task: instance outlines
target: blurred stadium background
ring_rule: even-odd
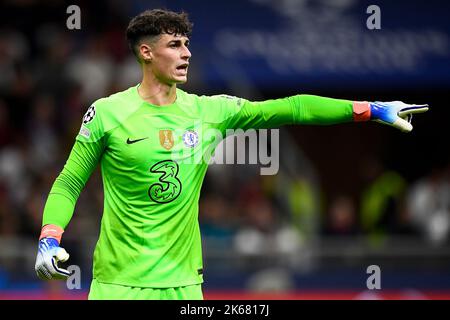
[[[41,283],[35,275],[34,265],[43,207],[52,184],[65,162],[87,107],[96,99],[136,84],[140,79],[140,71],[127,47],[124,31],[130,18],[144,9],[162,7],[189,12],[195,27],[191,42],[192,59],[188,84],[181,87],[196,94],[228,94],[259,100],[304,93],[356,100],[383,101],[401,100],[412,103],[430,103],[432,110],[412,120],[416,130],[408,135],[375,123],[338,125],[331,127],[290,126],[280,129],[280,172],[274,176],[260,176],[258,165],[212,165],[203,186],[200,215],[204,252],[205,297],[211,299],[425,299],[450,298],[450,176],[448,120],[450,113],[448,106],[450,83],[450,3],[441,1],[378,1],[381,11],[381,30],[369,30],[366,26],[368,1],[340,0],[145,1],[61,1],[5,0],[0,8],[0,299],[84,299],[91,280],[92,253],[98,234],[102,208],[102,186],[99,170],[92,176],[80,198],[73,218],[64,235],[63,244],[71,255],[70,263],[80,265],[82,277],[81,290],[68,290],[62,282]],[[81,8],[81,30],[68,30],[66,7],[75,3]],[[371,264],[381,268],[381,290],[366,290],[367,268]]]

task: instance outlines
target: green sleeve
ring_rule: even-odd
[[[58,225],[64,229],[68,224],[73,214],[76,202],[81,192],[100,159],[103,149],[102,139],[92,143],[76,140],[68,159],[63,169],[60,174],[56,179],[51,189],[44,209],[42,225],[51,224]]]
[[[231,129],[238,128],[244,129],[255,128],[275,128],[282,125],[293,124],[327,125],[353,121],[353,102],[348,100],[336,99],[311,95],[302,94],[285,98],[270,100],[259,102],[253,102],[246,100],[237,98],[223,100],[229,104],[235,103],[234,110],[236,111],[228,117],[222,124]]]

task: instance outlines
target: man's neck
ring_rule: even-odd
[[[141,98],[146,101],[154,105],[161,106],[168,105],[174,103],[176,99],[176,84],[169,85],[162,83],[152,75],[148,75],[144,74],[143,80],[138,88],[138,92]]]

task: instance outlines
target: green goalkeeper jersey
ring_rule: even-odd
[[[207,168],[207,163],[214,148],[229,129],[272,128],[287,124],[332,124],[352,120],[352,101],[327,98],[308,95],[298,95],[287,98],[257,102],[224,95],[212,96],[199,96],[177,89],[175,103],[159,107],[144,101],[138,94],[137,85],[124,91],[96,101],[88,108],[74,146],[64,168],[56,180],[51,190],[44,210],[43,224],[54,224],[65,228],[71,219],[77,199],[86,182],[94,169],[100,162],[104,191],[104,206],[100,232],[93,259],[93,277],[100,282],[140,287],[168,288],[202,283],[203,279],[201,240],[198,219],[198,205],[201,187]]]

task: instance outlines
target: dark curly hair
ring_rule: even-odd
[[[188,14],[184,12],[179,13],[162,9],[155,9],[151,10],[147,10],[141,13],[132,19],[127,27],[126,34],[129,46],[139,61],[140,59],[137,47],[142,39],[148,37],[155,37],[165,33],[168,34],[174,34],[188,36],[191,34],[193,25],[188,18]]]

